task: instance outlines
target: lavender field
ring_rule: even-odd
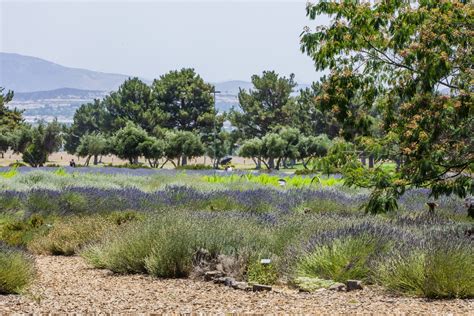
[[[469,219],[461,198],[443,197],[436,201],[438,205],[434,213],[430,213],[425,203],[430,200],[428,191],[421,189],[408,191],[398,202],[399,208],[397,212],[374,215],[366,214],[362,208],[368,199],[368,191],[346,188],[339,176],[312,181],[310,176],[228,174],[209,171],[162,171],[103,168],[53,169],[42,170],[2,170],[0,178],[0,232],[2,256],[17,256],[9,268],[23,267],[26,274],[21,283],[6,287],[0,291],[21,292],[34,278],[32,255],[80,255],[95,268],[105,268],[120,274],[144,274],[161,278],[207,278],[214,272],[225,282],[225,277],[236,288],[257,284],[268,286],[279,285],[311,292],[323,288],[345,288],[348,280],[359,280],[365,286],[382,286],[385,290],[402,295],[438,298],[472,298],[474,294],[474,273],[473,220]],[[275,185],[274,177],[287,179],[287,186]]]

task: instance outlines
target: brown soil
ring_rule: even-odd
[[[291,313],[346,314],[361,313],[384,314],[431,314],[442,315],[455,314],[474,315],[474,300],[430,300],[391,296],[376,288],[364,288],[364,290],[351,292],[336,292],[325,290],[313,294],[303,293],[288,289],[277,289],[272,292],[244,292],[210,282],[195,281],[187,279],[159,279],[138,275],[114,275],[106,270],[91,269],[80,257],[62,257],[40,256],[36,259],[38,271],[38,278],[34,285],[23,295],[0,296],[0,314],[11,313],[61,313],[68,312],[91,313],[162,313],[166,312],[181,313]]]

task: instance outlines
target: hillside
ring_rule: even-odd
[[[11,53],[6,53],[0,52],[0,86],[19,92],[24,92],[53,90],[67,87],[85,90],[93,90],[110,91],[116,89],[128,76],[120,74],[114,74],[98,72],[84,69],[72,68],[59,65],[55,63],[38,58]]]

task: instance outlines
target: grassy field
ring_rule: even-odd
[[[106,268],[116,273],[127,274],[141,273],[164,278],[180,278],[203,273],[223,265],[226,274],[248,283],[281,284],[310,291],[352,279],[360,280],[365,284],[379,285],[389,291],[403,295],[437,298],[472,298],[474,294],[474,241],[466,234],[474,224],[467,216],[461,200],[453,197],[443,197],[436,202],[440,205],[434,215],[427,212],[428,191],[420,189],[409,191],[399,200],[399,212],[375,215],[366,214],[360,209],[367,200],[368,191],[345,188],[339,176],[324,177],[257,174],[242,172],[227,173],[210,170],[193,171],[105,168],[50,168],[42,170],[21,168],[17,170],[3,169],[0,173],[0,259],[15,262],[15,267],[0,266],[0,292],[18,293],[26,289],[35,274],[30,254],[61,255],[80,255],[96,268]],[[282,188],[277,182],[283,176],[287,184]],[[22,278],[12,276],[12,271],[23,274]],[[262,264],[260,259],[270,259],[270,264]]]

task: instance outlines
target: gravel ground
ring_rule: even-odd
[[[174,279],[164,280],[138,275],[127,276],[113,275],[107,270],[91,269],[80,257],[59,257],[41,256],[36,258],[39,276],[36,282],[27,293],[21,296],[16,295],[0,296],[0,314],[21,312],[28,313],[61,313],[68,312],[91,313],[162,313],[166,312],[183,313],[303,313],[334,314],[338,313],[409,314],[474,315],[474,300],[462,300],[436,301],[390,296],[375,288],[366,288],[362,291],[348,292],[336,292],[325,290],[313,294],[301,293],[287,289],[277,289],[273,292],[263,293],[245,292],[207,282],[195,281],[187,279]]]

